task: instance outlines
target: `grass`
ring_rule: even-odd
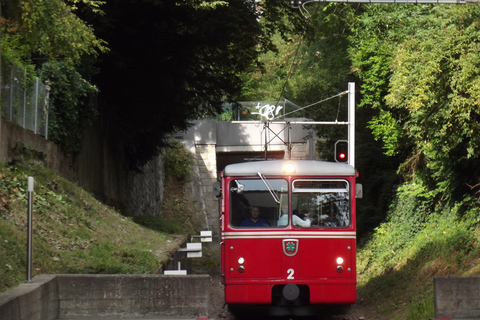
[[[186,234],[194,231],[189,216],[194,214],[191,201],[183,197],[181,203],[175,206],[184,206],[180,223],[173,216],[167,209],[162,217],[151,217],[135,218],[125,217],[113,208],[107,206],[100,202],[91,194],[70,181],[63,178],[57,173],[31,161],[14,166],[0,165],[0,292],[17,285],[26,279],[27,205],[27,180],[29,175],[35,178],[33,218],[33,276],[40,274],[67,273],[158,273],[184,238],[173,236],[177,233]],[[168,193],[165,197],[168,204]],[[175,214],[178,219],[178,210]]]
[[[359,294],[366,303],[376,305],[376,309],[389,319],[409,319],[413,320],[434,318],[433,278],[437,276],[450,275],[480,275],[479,263],[480,259],[480,211],[476,200],[469,200],[451,207],[445,207],[440,204],[426,206],[416,198],[407,196],[399,199],[391,208],[390,219],[378,227],[369,239],[359,245],[357,268],[359,284]]]

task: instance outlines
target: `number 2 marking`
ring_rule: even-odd
[[[287,279],[294,279],[294,270],[295,269],[291,268],[287,270],[287,275],[288,273]]]

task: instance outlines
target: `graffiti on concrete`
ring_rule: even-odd
[[[259,101],[255,107],[255,109],[259,111],[255,112],[251,112],[251,114],[257,114],[259,115],[267,120],[273,120],[279,113],[283,107],[284,106],[277,106],[269,104],[266,104],[262,106]]]

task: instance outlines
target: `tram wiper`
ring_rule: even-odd
[[[265,179],[264,175],[259,172],[258,171],[258,175],[261,179],[269,191],[272,196],[274,200],[277,204],[280,204],[280,201],[278,196],[273,189],[266,178]]]

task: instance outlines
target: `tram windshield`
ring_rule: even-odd
[[[293,181],[292,198],[292,211],[293,215],[298,215],[301,219],[310,221],[310,227],[321,228],[345,228],[351,225],[351,219],[349,183],[345,180],[315,180],[299,179]]]
[[[279,205],[277,201],[288,202],[288,182],[284,179],[269,179],[267,184],[261,177],[252,179],[235,179],[230,182],[229,190],[230,194],[230,224],[235,227],[277,227],[277,222],[279,218]]]
[[[347,180],[303,179],[295,179],[292,184],[292,195],[291,208],[288,207],[288,181],[284,179],[269,179],[265,184],[265,178],[260,176],[260,178],[242,179],[232,179],[229,186],[230,200],[230,214],[229,219],[231,227],[246,228],[258,227],[263,228],[286,228],[291,222],[295,228],[347,228],[351,223],[349,184]]]

